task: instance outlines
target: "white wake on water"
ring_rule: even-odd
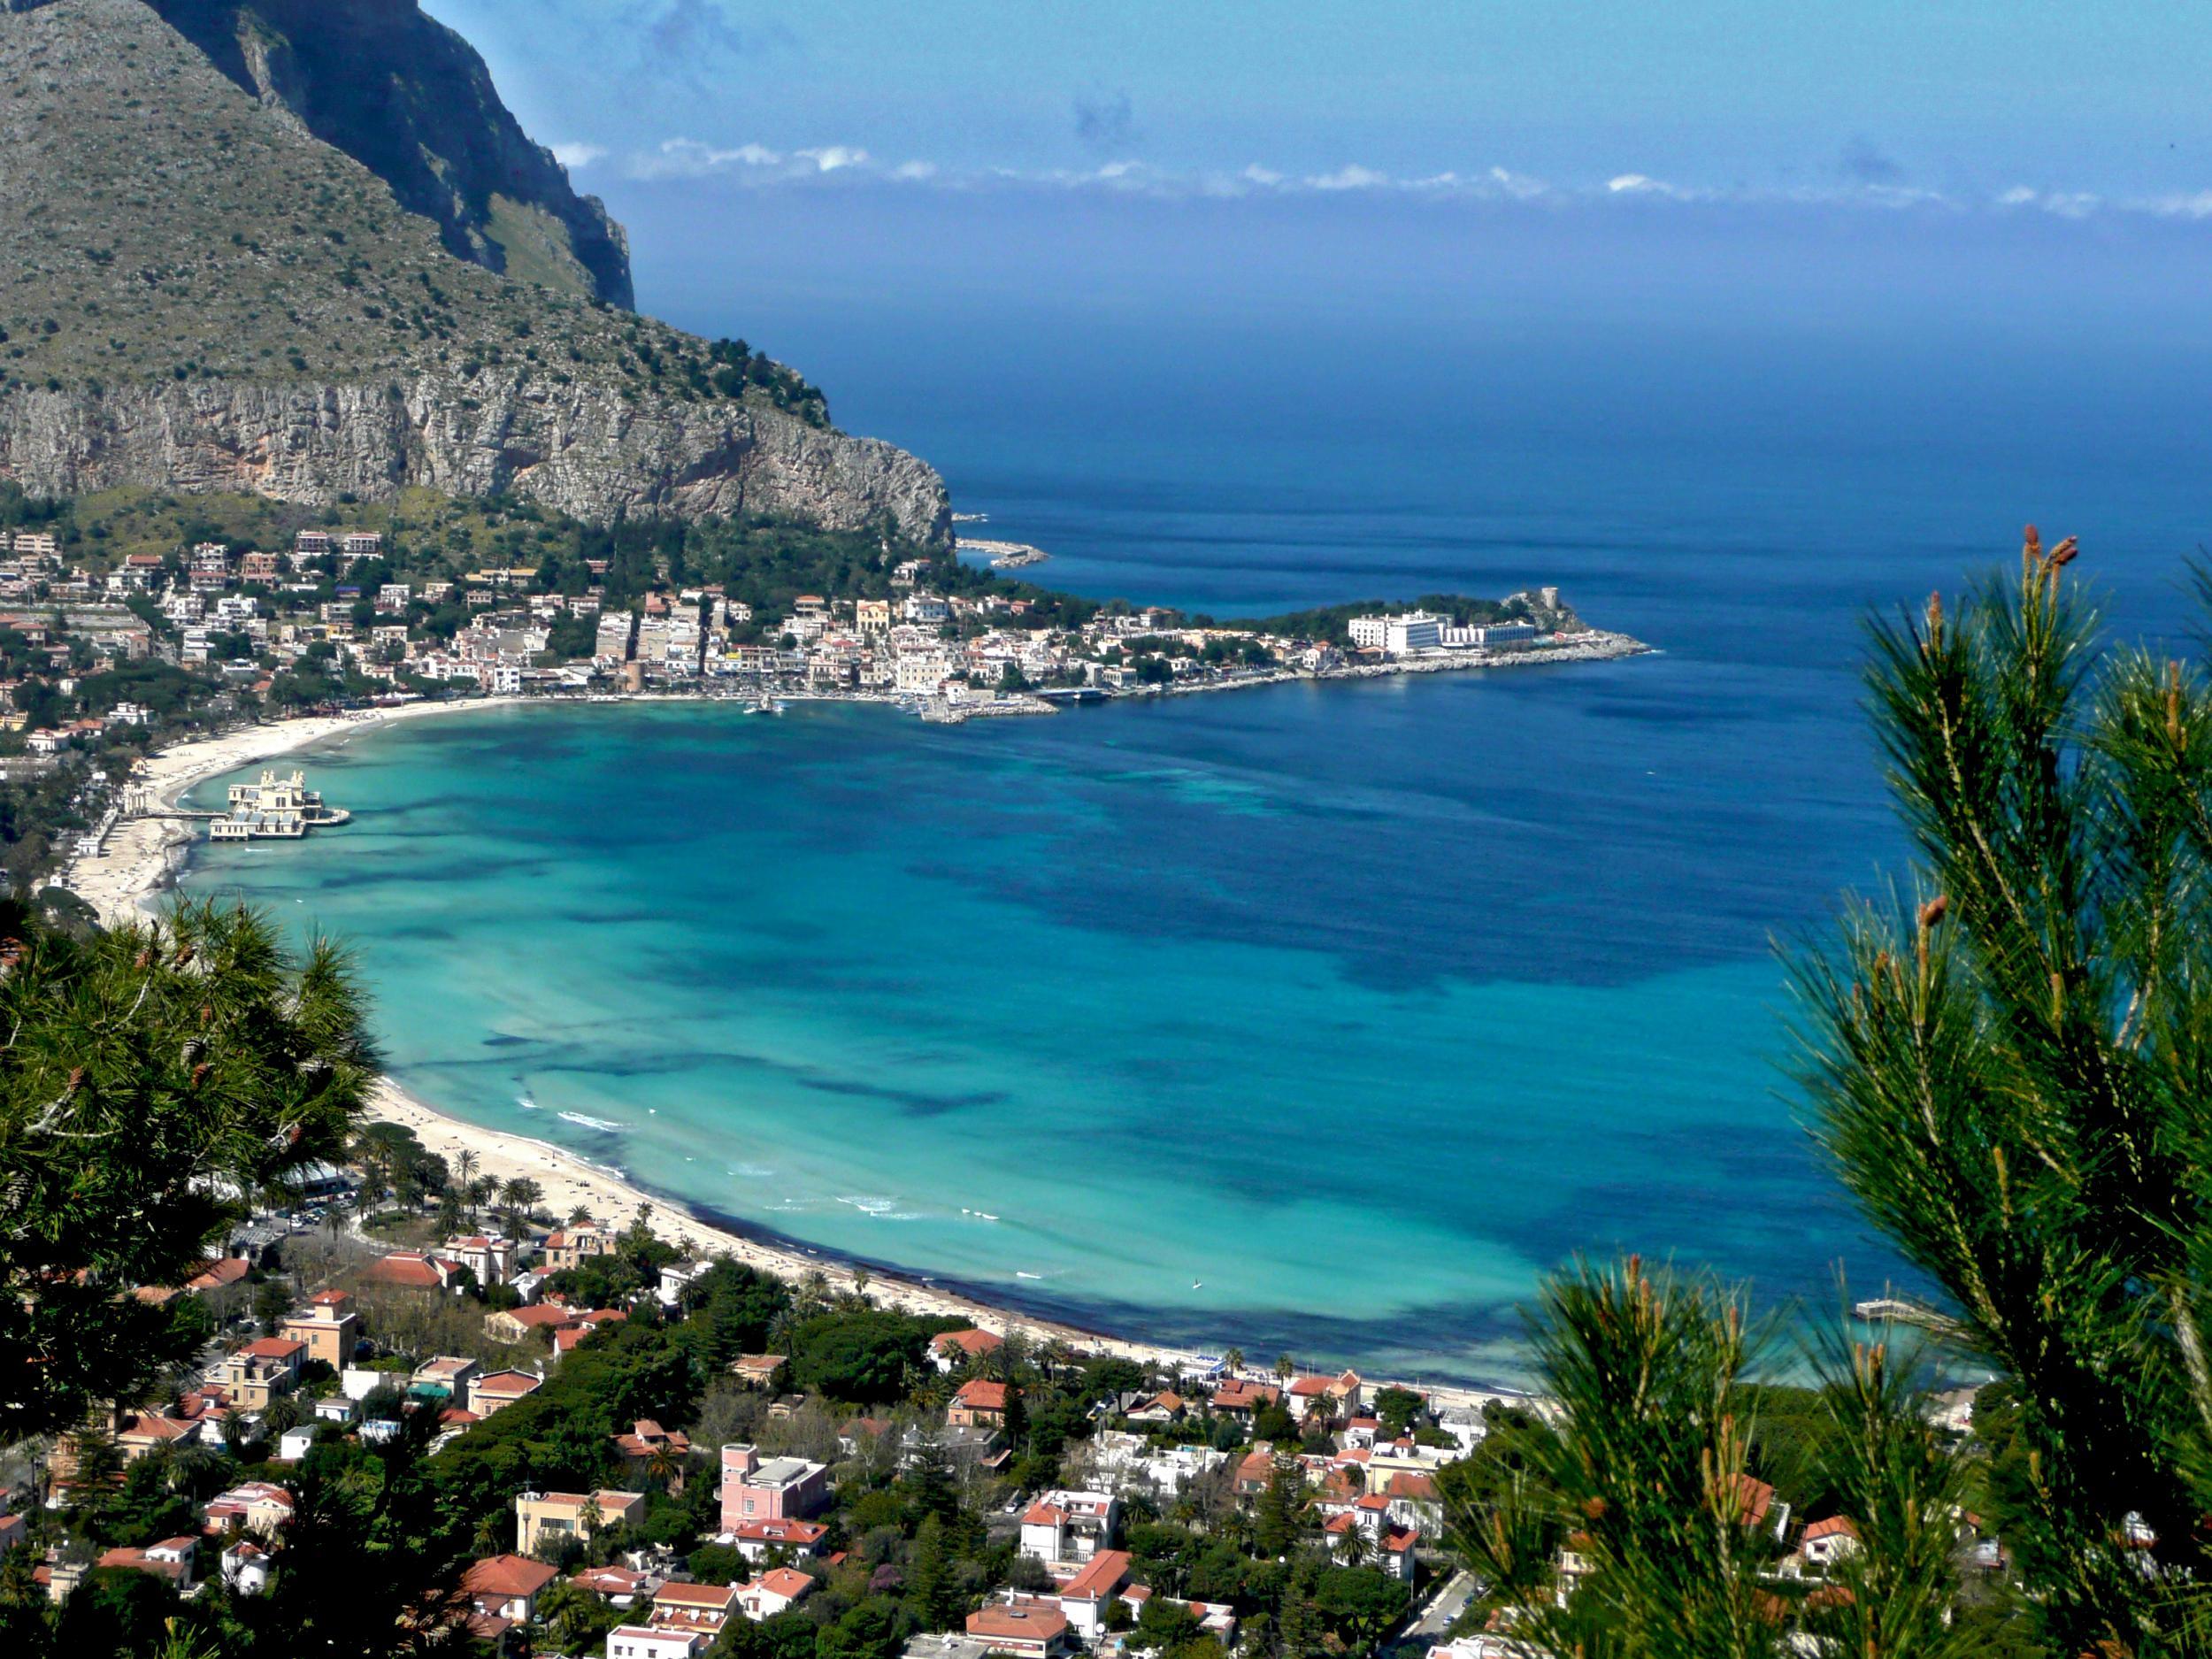
[[[595,1118],[581,1113],[563,1110],[557,1114],[560,1119],[603,1133],[617,1133],[626,1129],[626,1125],[618,1122]]]

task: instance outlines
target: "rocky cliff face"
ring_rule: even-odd
[[[492,269],[628,305],[634,303],[626,238],[597,198],[579,196],[552,153],[530,140],[498,96],[482,58],[458,34],[424,14],[414,0],[146,0],[237,85],[266,104],[291,113],[316,136],[351,156],[385,180],[403,207],[434,221],[449,252]]]
[[[817,429],[739,404],[630,403],[580,386],[560,388],[516,374],[468,380],[426,374],[406,385],[217,384],[109,387],[96,396],[38,388],[0,400],[0,472],[37,495],[75,495],[127,484],[175,490],[247,492],[321,505],[344,493],[375,500],[412,485],[468,496],[512,490],[593,522],[635,514],[700,517],[760,512],[849,530],[885,523],[918,540],[941,542],[950,528],[944,488],[933,468],[888,444]]]
[[[889,445],[835,432],[811,396],[794,403],[772,364],[737,373],[728,351],[627,311],[453,259],[430,221],[402,210],[383,181],[278,109],[249,96],[139,0],[0,0],[0,221],[12,227],[11,257],[0,263],[0,474],[38,494],[69,494],[125,482],[164,489],[239,488],[319,504],[345,491],[373,499],[414,483],[464,494],[510,489],[595,521],[620,514],[769,512],[841,529],[887,521],[901,535],[941,545],[949,541],[949,503],[934,471]]]

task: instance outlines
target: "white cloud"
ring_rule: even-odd
[[[2097,211],[2103,204],[2102,198],[2093,194],[2080,192],[2039,191],[2023,186],[2016,186],[2001,193],[1996,199],[1998,205],[2007,208],[2030,208],[2070,219],[2085,219]]]
[[[1310,177],[1304,181],[1310,188],[1329,192],[1381,188],[1393,182],[1387,174],[1356,164],[1346,165],[1332,173]]]
[[[2186,194],[2164,196],[2140,204],[2142,210],[2160,217],[2200,219],[2212,217],[2212,189]]]
[[[588,142],[553,143],[549,148],[556,160],[565,168],[573,170],[588,166],[603,157],[609,153],[603,147]]]
[[[866,150],[840,145],[803,150],[793,152],[795,159],[810,163],[817,172],[825,173],[866,165],[871,159]]]
[[[2118,213],[2186,222],[2212,221],[2212,188],[2135,198],[2016,186],[1993,196],[1961,196],[1896,182],[1848,179],[1832,184],[1715,187],[1678,183],[1640,172],[1624,172],[1596,180],[1559,183],[1494,165],[1468,173],[1452,170],[1402,177],[1359,164],[1300,176],[1254,161],[1240,170],[1170,170],[1132,158],[1110,161],[1092,168],[949,167],[921,158],[887,166],[856,145],[827,145],[781,151],[754,142],[727,147],[682,135],[627,157],[629,175],[645,180],[719,176],[760,187],[843,182],[956,190],[1101,191],[1172,200],[1305,195],[1325,196],[1363,193],[1499,207],[1534,203],[1561,209],[1614,201],[1709,205],[1717,209],[1978,212],[2029,211],[2073,221]],[[564,165],[581,167],[603,159],[607,152],[594,144],[571,143],[555,149]]]
[[[750,142],[733,148],[718,148],[696,138],[680,137],[666,140],[654,151],[633,158],[632,175],[642,179],[696,177],[735,168],[773,168],[782,165],[782,156],[761,145]]]

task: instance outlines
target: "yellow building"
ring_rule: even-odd
[[[280,1336],[305,1345],[308,1358],[340,1369],[350,1361],[357,1340],[359,1321],[349,1293],[333,1289],[318,1294],[306,1307],[287,1317],[280,1325]]]
[[[516,1498],[518,1554],[536,1555],[541,1543],[569,1539],[588,1540],[599,1529],[639,1519],[644,1512],[644,1494],[634,1492],[603,1490],[589,1494],[522,1492]]]

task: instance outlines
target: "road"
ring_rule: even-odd
[[[1402,1653],[1416,1655],[1424,1653],[1430,1646],[1446,1640],[1446,1633],[1463,1611],[1480,1586],[1474,1576],[1463,1570],[1455,1572],[1441,1591],[1431,1598],[1420,1616],[1400,1633],[1394,1645]]]

